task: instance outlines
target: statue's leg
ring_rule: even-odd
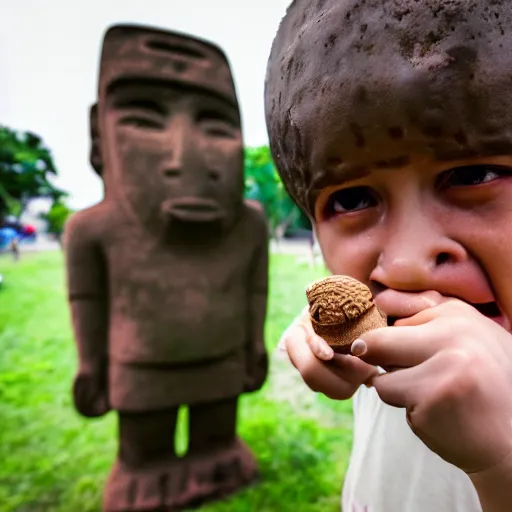
[[[189,507],[199,505],[204,502],[221,498],[255,481],[258,475],[256,462],[253,455],[243,441],[236,436],[237,408],[238,397],[226,400],[191,406],[189,410],[189,448],[185,459],[187,463],[187,476],[186,489],[182,496],[182,505]]]
[[[117,459],[108,481],[104,495],[104,512],[153,511],[175,510],[173,504],[182,491],[184,480],[182,462],[175,454],[175,430],[178,408],[144,413],[119,413],[119,450]]]

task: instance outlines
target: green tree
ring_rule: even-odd
[[[245,148],[245,198],[250,199],[256,199],[262,203],[269,221],[272,236],[277,238],[283,235],[290,226],[309,226],[309,221],[292,200],[288,194],[279,176],[271,156],[268,146]]]
[[[56,176],[57,172],[53,160],[51,152],[44,144],[40,136],[30,132],[19,132],[4,126],[0,126],[0,220],[9,213],[20,216],[23,212],[29,200],[35,197],[50,197],[56,202],[68,194],[54,186],[49,179],[51,175]]]
[[[42,218],[47,221],[48,225],[48,232],[55,235],[59,240],[63,232],[65,223],[67,219],[73,212],[62,200],[57,200],[59,201],[54,202],[52,206],[48,212],[41,215]]]

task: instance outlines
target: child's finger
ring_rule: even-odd
[[[296,342],[296,340],[305,340],[313,354],[318,358],[325,361],[331,360],[334,355],[333,349],[328,345],[326,341],[315,333],[309,318],[309,311],[304,311],[296,320],[283,334],[278,346],[282,350],[287,350],[287,346]]]
[[[444,342],[449,336],[449,331],[445,332],[438,326],[434,328],[431,323],[420,326],[405,326],[380,328],[366,333],[353,343],[351,347],[352,354],[359,357],[369,364],[385,367],[399,367],[403,368],[417,366],[430,358],[444,346]]]
[[[379,308],[391,317],[404,318],[410,317],[430,308],[434,307],[447,300],[438,291],[428,291],[420,293],[403,292],[391,289],[388,289],[376,295],[375,302]]]
[[[350,398],[353,394],[359,385],[363,383],[366,379],[362,379],[357,385],[344,378],[344,371],[332,362],[324,362],[315,357],[305,339],[298,338],[292,341],[287,343],[287,351],[291,362],[299,372],[303,380],[313,391],[322,393],[330,398],[340,400]]]
[[[335,354],[332,360],[326,364],[337,374],[345,380],[357,386],[358,386],[364,383],[369,383],[373,377],[379,375],[379,370],[374,366],[368,364],[357,357],[351,355],[339,354]]]
[[[416,397],[424,382],[424,378],[425,371],[423,366],[418,366],[413,368],[403,369],[389,373],[375,376],[372,380],[372,385],[376,390],[382,401],[389,405],[394,407],[405,408],[412,407],[415,403]]]
[[[454,314],[458,314],[462,311],[466,312],[470,310],[471,306],[458,299],[449,297],[443,299],[442,305],[436,305],[431,308],[423,310],[414,315],[407,318],[403,318],[396,322],[394,326],[418,326],[427,323],[440,316],[453,316]]]
[[[334,355],[334,351],[333,350],[324,339],[316,334],[311,323],[309,311],[309,307],[303,308],[303,310],[299,318],[298,323],[304,330],[306,334],[306,340],[310,348],[316,357],[322,360],[327,361],[332,359]]]
[[[306,341],[307,333],[302,324],[295,321],[292,325],[290,325],[282,335],[280,340],[278,344],[278,348],[282,351],[287,351],[287,346],[289,342],[292,343],[296,340],[302,340]]]
[[[311,327],[312,332],[308,332],[306,339],[310,348],[315,356],[320,359],[326,361],[332,360],[334,356],[334,352],[332,348],[328,345],[326,341],[315,333]]]

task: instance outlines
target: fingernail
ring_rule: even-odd
[[[324,359],[332,359],[334,352],[333,350],[321,349],[320,352],[320,356]]]
[[[280,341],[278,344],[278,350],[283,351],[281,352],[286,352],[286,345],[285,341]]]
[[[367,346],[365,342],[361,339],[356,339],[353,343],[351,347],[351,352],[353,356],[359,357],[365,354],[367,350]]]

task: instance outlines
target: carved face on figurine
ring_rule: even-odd
[[[229,66],[223,53],[212,45],[183,35],[128,26],[118,26],[109,30],[105,37],[101,66],[99,111],[101,126],[102,153],[114,188],[134,215],[145,224],[167,225],[170,221],[182,223],[226,223],[233,219],[243,201],[243,148],[238,105]]]

